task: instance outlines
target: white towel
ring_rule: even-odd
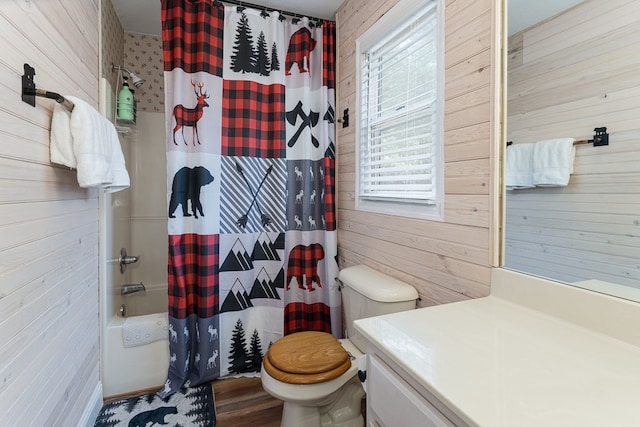
[[[131,347],[143,345],[156,341],[164,339],[168,339],[168,312],[146,315],[129,317],[125,319],[122,330],[124,347]]]
[[[71,113],[64,106],[56,103],[54,109],[52,117],[50,139],[50,159],[52,162],[73,168],[77,168],[77,161],[73,149],[73,145],[70,126]]]
[[[111,146],[110,169],[112,176],[112,181],[107,185],[105,185],[104,190],[110,193],[119,191],[128,188],[130,185],[130,180],[128,172],[126,168],[124,156],[120,144],[115,127],[107,120],[108,125],[110,125],[115,136],[112,136],[111,141]]]
[[[506,152],[505,177],[505,182],[507,190],[534,188],[533,179],[533,153],[534,143],[522,143],[520,144],[514,144],[507,146]]]
[[[534,185],[543,187],[550,186],[565,186],[569,183],[570,175],[573,171],[573,164],[575,156],[575,148],[573,144],[574,138],[559,138],[535,142],[533,152],[533,181]]]
[[[77,177],[80,187],[99,187],[111,192],[127,188],[130,184],[129,176],[126,170],[124,158],[115,127],[110,122],[87,103],[77,97],[67,96],[76,105],[70,114],[62,105],[56,105],[52,116],[50,151],[51,161],[60,164],[77,169]]]

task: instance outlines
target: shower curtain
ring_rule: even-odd
[[[170,366],[161,396],[223,376],[258,375],[266,349],[284,334],[305,330],[325,331],[341,336],[341,299],[335,279],[338,273],[335,207],[335,23],[318,23],[307,19],[293,20],[275,12],[268,13],[207,0],[184,1],[162,0],[162,11],[166,117],[167,185],[169,246],[168,265]]]

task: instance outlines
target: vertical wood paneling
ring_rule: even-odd
[[[355,119],[349,128],[338,127],[338,229],[340,267],[363,263],[410,283],[418,289],[422,306],[458,301],[487,295],[489,291],[489,271],[496,261],[495,237],[498,232],[495,217],[497,209],[497,167],[496,148],[499,99],[495,99],[499,70],[498,21],[500,2],[495,0],[454,0],[445,2],[445,138],[444,142],[445,166],[445,222],[426,221],[355,211]],[[398,1],[394,0],[381,3],[362,0],[346,0],[338,11],[338,111],[348,108],[354,118],[356,110],[356,80],[355,45],[357,37],[362,34]]]
[[[20,100],[20,85],[24,62],[36,68],[35,80],[38,87],[80,97],[97,107],[98,91],[98,0],[29,1],[4,1],[0,6],[0,44],[3,48],[0,64],[0,165],[0,317],[0,425],[32,425],[65,426],[77,424],[90,401],[99,381],[98,280],[98,222],[97,191],[78,188],[75,172],[49,162],[49,130],[53,101],[38,97],[35,109]]]
[[[637,287],[640,282],[640,150],[637,143],[640,138],[640,59],[637,54],[640,49],[640,3],[636,1],[616,0],[605,2],[589,0],[556,17],[510,37],[509,52],[507,139],[519,144],[558,137],[591,138],[595,127],[606,126],[610,133],[610,145],[605,147],[577,146],[573,172],[568,186],[559,188],[543,188],[506,192],[506,266],[538,275],[568,282],[595,279]],[[607,22],[607,26],[592,26],[596,22]]]

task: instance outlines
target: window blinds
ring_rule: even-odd
[[[434,172],[435,156],[437,74],[437,27],[435,2],[431,2],[382,40],[374,44],[364,52],[362,60],[361,122],[359,197],[370,200],[390,200],[402,202],[432,204],[435,198]]]

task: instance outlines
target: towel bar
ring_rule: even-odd
[[[609,134],[606,127],[599,127],[594,129],[595,133],[593,139],[586,140],[586,139],[574,141],[573,146],[590,144],[592,143],[595,146],[604,146],[609,145]],[[509,146],[513,144],[513,141],[507,141],[506,145]]]

